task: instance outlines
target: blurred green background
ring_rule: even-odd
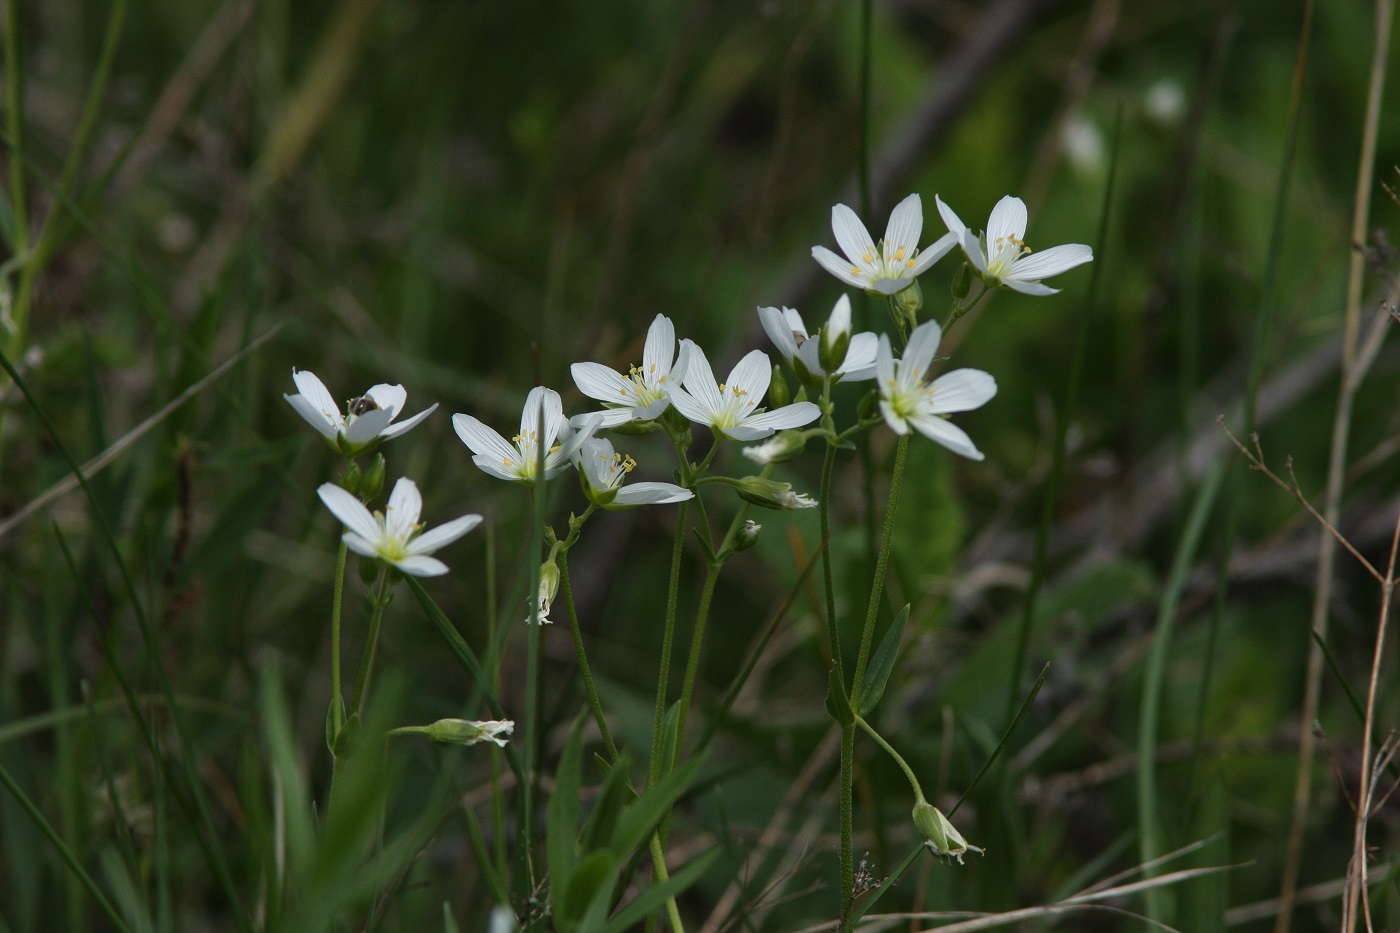
[[[1276,470],[1290,456],[1301,488],[1320,505],[1333,426],[1348,265],[1355,248],[1367,259],[1362,321],[1382,342],[1356,401],[1340,527],[1373,564],[1385,566],[1397,502],[1396,358],[1382,320],[1397,261],[1390,243],[1400,126],[1382,106],[1367,242],[1349,242],[1375,28],[1372,5],[1340,1],[1313,10],[1291,189],[1276,203],[1304,10],[1299,4],[900,0],[873,4],[866,134],[859,2],[560,3],[5,0],[4,345],[74,458],[86,462],[272,327],[277,333],[93,476],[92,496],[116,533],[159,647],[146,652],[126,590],[81,491],[59,496],[4,529],[0,550],[0,760],[116,901],[150,904],[151,929],[234,929],[223,888],[125,710],[104,642],[138,694],[157,691],[156,654],[171,678],[243,910],[259,916],[276,837],[260,681],[277,671],[311,798],[328,777],[322,732],[336,527],[313,493],[339,466],[283,400],[293,367],[314,370],[340,398],[382,381],[407,385],[410,412],[439,403],[428,423],[385,448],[390,474],[418,480],[429,525],[475,510],[490,524],[442,554],[454,571],[429,589],[474,646],[501,623],[503,702],[521,704],[528,497],[474,470],[448,416],[467,411],[507,432],[530,386],[551,385],[579,412],[568,364],[636,362],[647,325],[658,312],[703,346],[720,374],[763,339],[754,307],[787,304],[820,322],[842,290],[809,259],[838,200],[858,209],[877,236],[894,202],[921,193],[927,243],[940,232],[935,192],[976,227],[1008,192],[1031,206],[1030,246],[1090,242],[1096,264],[1061,276],[1050,299],[1002,293],[950,335],[952,363],[990,370],[1001,389],[991,405],[958,418],[988,457],[972,464],[916,439],[898,520],[891,604],[913,603],[910,638],[879,719],[946,809],[969,783],[1003,730],[1032,553],[1078,329],[1088,336],[1028,660],[1015,679],[1022,694],[1046,662],[1050,675],[1006,752],[954,821],[989,853],[960,868],[921,858],[879,910],[1000,910],[1046,903],[1138,862],[1135,781],[1144,662],[1168,572],[1209,453],[1227,446],[1215,416],[1237,416],[1253,353],[1262,354],[1261,446]],[[1318,529],[1287,495],[1235,462],[1190,567],[1168,662],[1157,757],[1164,847],[1210,841],[1176,866],[1236,866],[1172,889],[1170,915],[1181,930],[1273,929],[1273,910],[1242,911],[1279,894],[1297,762]],[[826,711],[819,585],[806,586],[721,729],[702,781],[676,813],[672,858],[723,846],[724,855],[680,904],[694,928],[801,930],[835,915],[835,761]],[[591,661],[622,743],[645,755],[673,509],[599,517],[571,565]],[[387,801],[408,822],[426,801],[462,797],[371,910],[361,895],[338,929],[438,927],[445,900],[463,929],[484,929],[490,904],[464,812],[488,822],[490,754],[404,744]],[[1362,731],[1341,681],[1365,695],[1379,590],[1350,555],[1339,555],[1319,727],[1299,884],[1322,885],[1345,876]],[[697,697],[713,705],[820,541],[815,515],[767,514],[761,544],[722,576]],[[0,930],[106,928],[12,794],[0,799]],[[405,723],[483,712],[407,593],[390,606],[380,658]],[[52,436],[8,379],[0,395],[0,523],[70,473]],[[915,841],[904,778],[871,748],[857,770],[857,842],[878,881]],[[870,572],[860,456],[841,457],[833,505],[842,610],[858,618]],[[583,702],[566,628],[546,631],[546,774]],[[1142,922],[1104,911],[1049,919],[1023,929],[1138,930]],[[1294,930],[1336,929],[1336,891],[1299,901]],[[1378,878],[1394,863],[1395,811],[1382,807],[1371,823]],[[670,479],[664,444],[643,437],[628,446],[647,479]],[[924,276],[925,315],[944,317],[955,261]],[[1377,735],[1397,721],[1393,651],[1382,656]],[[1212,625],[1216,573],[1230,527],[1236,528],[1229,594]],[[1400,924],[1396,884],[1389,877],[1374,895],[1377,926]],[[817,453],[777,474],[815,493]],[[869,458],[886,475],[893,437],[878,429]],[[348,644],[363,640],[364,604],[348,599]],[[889,330],[882,305],[856,297],[866,327]],[[683,621],[699,590],[693,565],[682,582]],[[561,482],[555,524],[583,499]],[[1275,273],[1267,265],[1275,220],[1285,225]],[[1111,170],[1116,174],[1104,240],[1097,237]],[[859,181],[863,151],[871,164],[868,206]]]

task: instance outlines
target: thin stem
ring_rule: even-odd
[[[668,586],[667,604],[663,632],[663,640],[659,667],[652,740],[647,785],[652,785],[659,779],[662,762],[660,751],[677,608],[679,580],[684,540],[688,501],[684,501],[679,504]]]
[[[824,457],[821,477],[819,509],[820,522],[823,578],[828,637],[832,659],[839,679],[844,683],[844,674],[839,629],[836,614],[833,573],[830,552],[831,529],[829,515],[832,477],[836,452],[836,444],[828,441]],[[830,384],[828,380],[827,384],[828,392]]]
[[[654,869],[658,883],[663,883],[669,879],[669,873],[665,863],[664,852],[659,834],[654,833],[651,838],[650,847],[654,865]],[[684,933],[684,926],[679,913],[675,897],[671,896],[666,899],[666,910],[673,933]]]
[[[915,774],[905,760],[865,719],[857,715],[854,723],[859,726],[868,734],[893,758],[904,773],[911,786],[916,798],[916,803],[925,803],[926,799]]]
[[[331,624],[332,736],[338,736],[344,725],[344,705],[341,681],[341,628],[343,593],[348,547],[342,538],[338,551],[336,573],[334,584]]]
[[[584,683],[586,694],[596,722],[608,752],[611,761],[618,761],[618,751],[607,725],[595,687],[587,657],[573,598],[567,560],[567,548],[561,548],[556,560],[560,576],[560,587],[563,595],[580,670]]]
[[[694,685],[697,675],[702,646],[710,607],[720,570],[722,565],[718,561],[710,563],[704,583],[698,609],[682,688],[676,736],[676,757],[678,758],[684,739],[687,716]]]
[[[897,446],[884,525],[852,684],[851,707],[859,709],[863,678],[868,661],[874,626],[882,596],[898,500],[898,495],[906,461],[909,434],[900,436]],[[845,725],[843,729],[841,753],[840,843],[841,877],[841,931],[845,933],[853,928],[854,918],[852,914],[854,874],[853,829],[853,799],[854,725]]]
[[[373,601],[373,609],[367,643],[361,660],[351,704],[352,715],[361,714],[365,695],[377,653],[377,648],[384,609],[388,605],[391,586],[388,580],[388,568],[381,570]]]

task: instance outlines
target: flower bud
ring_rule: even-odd
[[[762,525],[751,520],[747,520],[744,525],[736,533],[732,551],[736,553],[753,547],[757,542]]]
[[[383,487],[385,476],[385,460],[382,454],[376,454],[365,472],[361,486],[360,493],[362,500],[366,501],[377,497]]]
[[[925,844],[937,855],[956,859],[962,865],[965,852],[972,851],[983,854],[985,850],[967,843],[939,809],[920,799],[913,810],[913,817],[916,827],[926,840]]]
[[[970,292],[973,275],[973,271],[969,263],[963,262],[956,273],[952,285],[952,296],[956,304],[961,304]]]
[[[352,461],[349,467],[341,477],[338,484],[347,491],[354,495],[358,496],[362,485],[362,472],[358,464]]]
[[[894,297],[894,303],[910,330],[918,325],[918,314],[923,304],[921,288],[916,278],[907,288],[897,293]]]
[[[740,497],[751,503],[767,508],[780,510],[808,508],[816,506],[818,502],[805,494],[795,493],[790,483],[784,483],[757,476],[750,476],[737,480],[727,480],[734,486]]]
[[[879,410],[878,405],[880,398],[879,391],[873,389],[865,394],[859,402],[857,411],[858,415],[862,421],[875,417]]]
[[[800,455],[805,447],[806,439],[803,433],[797,430],[787,429],[760,444],[743,448],[743,455],[759,465],[768,465],[788,461]]]
[[[788,405],[791,401],[791,391],[780,365],[775,364],[767,395],[767,399],[769,406],[776,408]]]
[[[537,620],[541,624],[552,624],[552,620],[548,618],[552,606],[552,602],[557,594],[560,580],[560,574],[552,553],[550,557],[541,564],[536,606],[537,614],[526,618],[527,624],[533,620]]]
[[[507,737],[513,733],[514,721],[472,721],[450,718],[439,720],[425,727],[420,731],[434,741],[443,744],[469,746],[485,741],[493,742],[500,747],[507,745]]]
[[[835,373],[844,363],[851,339],[851,309],[849,297],[843,294],[838,300],[820,336],[820,343],[818,359],[824,371],[828,374]]]

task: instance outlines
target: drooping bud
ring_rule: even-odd
[[[806,495],[795,492],[791,484],[780,482],[757,476],[749,476],[738,480],[726,479],[725,481],[734,486],[740,497],[753,504],[767,508],[780,510],[810,508],[817,505],[817,501]]]
[[[526,617],[526,622],[537,621],[541,624],[552,624],[552,620],[548,616],[552,607],[552,602],[557,594],[560,580],[560,574],[552,552],[550,556],[540,567],[539,583],[536,600],[536,613]]]
[[[377,453],[364,474],[360,491],[361,499],[367,501],[378,496],[384,485],[386,466],[382,453]]]
[[[962,865],[963,855],[969,851],[984,854],[984,850],[968,843],[942,813],[939,809],[920,799],[913,810],[913,819],[918,830],[924,836],[926,845],[937,855],[956,859]]]
[[[762,525],[751,520],[747,520],[744,525],[736,533],[732,551],[736,553],[753,547],[757,542]]]
[[[825,373],[829,375],[835,373],[844,363],[851,339],[851,307],[849,297],[843,293],[836,303],[826,325],[822,330],[818,359]]]
[[[490,741],[504,748],[514,728],[514,721],[471,721],[460,719],[449,718],[439,720],[423,728],[422,732],[434,741],[443,744],[469,746],[485,741]]]
[[[743,448],[743,455],[759,465],[769,465],[794,459],[802,453],[806,443],[806,439],[803,433],[792,428],[778,433],[763,443]]]

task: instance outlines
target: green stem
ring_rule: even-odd
[[[687,513],[688,502],[682,502],[678,509],[676,530],[674,538],[668,589],[667,604],[663,630],[663,639],[659,669],[651,749],[647,785],[652,785],[659,779],[662,764],[660,751],[677,608],[679,580]]]
[[[615,762],[619,757],[617,748],[608,728],[595,687],[585,649],[572,592],[567,560],[567,548],[561,548],[557,558],[557,564],[560,576],[560,586],[564,599],[577,657],[587,696],[590,706],[611,760]]]
[[[341,624],[344,582],[348,549],[343,539],[339,546],[335,579],[334,584],[331,624],[332,730],[332,737],[339,735],[344,725],[344,705],[341,680]]]
[[[353,716],[362,713],[362,706],[376,656],[383,613],[389,601],[388,596],[391,589],[387,568],[381,571],[373,602],[373,609],[367,642],[362,658],[350,707]]]
[[[829,511],[830,507],[832,477],[837,445],[829,438],[824,456],[818,504],[820,523],[824,593],[828,635],[832,660],[840,680],[844,684],[844,673],[839,631],[836,615],[833,574],[830,547],[831,536]],[[825,383],[822,408],[827,409],[831,385],[829,377]]]
[[[898,500],[898,496],[906,461],[909,434],[900,436],[897,444],[885,520],[853,680],[850,702],[853,709],[859,709],[863,680],[869,657],[875,622],[882,596]],[[854,919],[852,912],[854,871],[853,834],[853,791],[854,725],[843,726],[841,754],[840,844],[841,874],[841,932],[846,933],[853,929]]]
[[[904,773],[910,784],[916,798],[916,804],[925,803],[926,800],[916,776],[903,757],[863,718],[857,715],[855,719],[855,724],[861,727],[868,734],[893,758]]]
[[[709,610],[722,564],[713,561],[709,566],[702,591],[690,648],[680,701],[680,705],[676,736],[676,758],[678,759],[684,740],[686,721],[698,669]]]

